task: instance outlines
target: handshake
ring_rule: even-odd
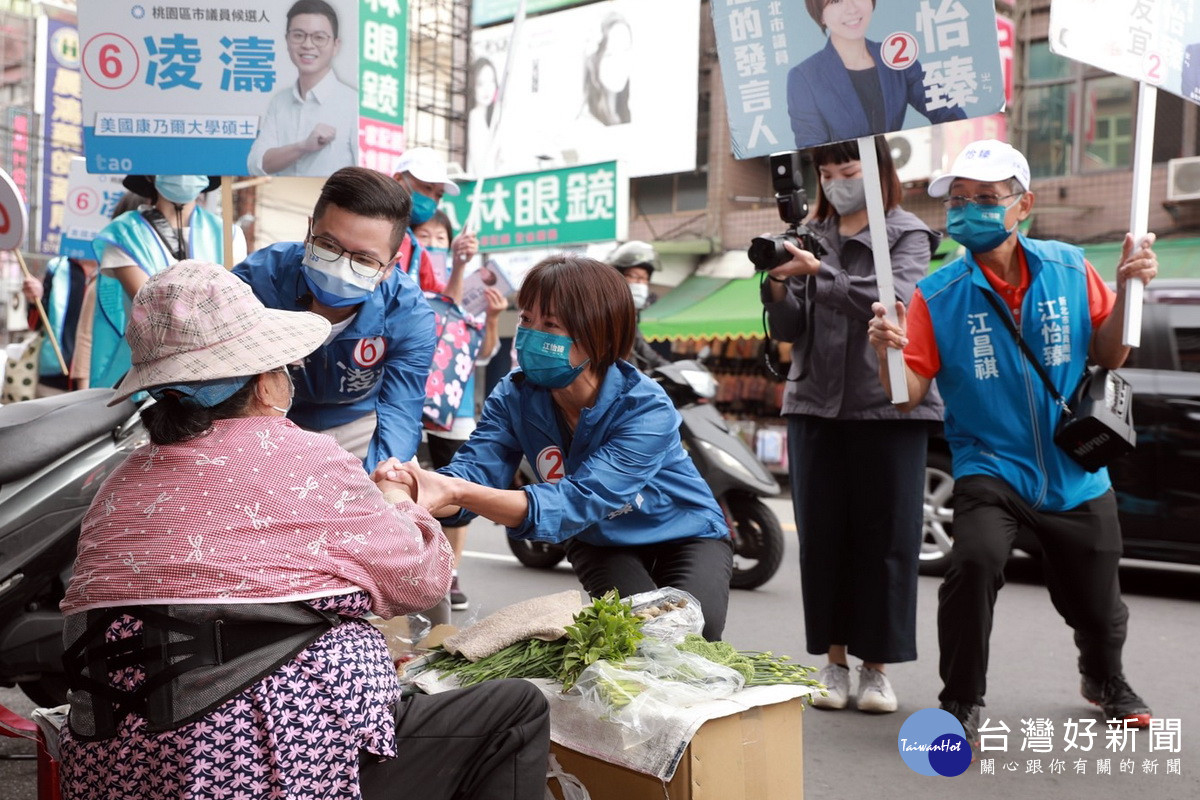
[[[460,486],[467,483],[459,479],[421,468],[415,461],[402,462],[395,458],[390,458],[379,463],[370,477],[386,496],[394,492],[402,494],[402,499],[410,500],[422,506],[434,517],[447,517],[459,512],[458,497]],[[395,502],[394,497],[387,497],[390,501]]]

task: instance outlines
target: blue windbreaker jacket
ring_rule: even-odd
[[[507,531],[514,538],[559,542],[575,537],[596,546],[634,546],[687,538],[726,538],[729,530],[712,493],[683,448],[678,431],[681,418],[661,387],[624,360],[609,368],[594,407],[583,410],[566,454],[550,391],[527,382],[519,369],[509,373],[487,398],[475,432],[441,472],[491,487],[508,487],[523,455],[528,459],[544,482],[526,487],[530,511],[522,524]],[[475,515],[464,512],[443,524],[460,525]]]
[[[422,411],[435,342],[434,316],[417,284],[395,270],[360,306],[350,326],[304,359],[304,370],[296,376],[296,396],[288,417],[306,429],[319,431],[345,424],[374,411],[377,415],[377,426],[364,462],[369,469],[390,456],[405,462],[414,456],[420,439]],[[257,251],[234,269],[234,273],[251,285],[255,294],[269,309],[306,310],[300,299],[310,293],[301,272],[303,243],[279,243]]]

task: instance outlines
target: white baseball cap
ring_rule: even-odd
[[[948,194],[952,182],[957,178],[988,182],[1003,181],[1015,177],[1026,192],[1030,185],[1030,169],[1024,155],[1007,143],[992,139],[972,142],[957,156],[950,171],[929,183],[928,192],[931,197],[942,197]]]
[[[395,173],[408,173],[420,180],[431,184],[440,183],[444,185],[446,194],[455,196],[460,194],[460,189],[456,183],[450,179],[446,162],[436,151],[428,147],[415,147],[408,150],[398,158],[395,164]]]

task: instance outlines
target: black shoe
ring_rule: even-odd
[[[977,757],[980,739],[979,728],[980,706],[956,701],[942,701],[940,708],[952,714],[961,724],[964,730],[965,737],[972,750],[972,761]]]
[[[1087,675],[1081,675],[1081,693],[1086,700],[1102,708],[1107,719],[1117,719],[1128,720],[1128,727],[1141,728],[1148,727],[1152,712],[1143,699],[1132,690],[1123,675],[1119,674],[1104,680],[1095,679]]]
[[[450,604],[451,610],[456,611],[468,610],[469,606],[469,602],[467,597],[460,589],[458,576],[454,574],[449,594]]]

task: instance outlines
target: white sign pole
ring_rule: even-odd
[[[1135,138],[1131,202],[1130,230],[1133,236],[1135,250],[1140,246],[1148,231],[1148,219],[1152,165],[1152,156],[1156,110],[1157,88],[1142,81],[1139,85],[1139,97]],[[1141,280],[1126,281],[1125,294],[1123,344],[1130,347],[1139,347],[1142,320],[1143,284]]]
[[[886,307],[888,319],[894,323],[897,321],[893,275],[886,229],[886,214],[883,203],[882,187],[874,137],[867,136],[858,138],[859,153],[865,192],[870,236],[880,302]],[[890,348],[886,351],[892,402],[896,404],[903,404],[909,400],[904,359],[901,351]]]
[[[506,90],[517,54],[516,49],[519,43],[521,31],[526,15],[526,0],[518,0],[502,76],[499,83],[495,107],[495,118],[491,126],[486,158],[482,162],[486,169],[494,170],[494,161],[499,151],[499,133],[504,116]],[[464,229],[473,232],[478,230],[480,206],[485,179],[493,176],[484,173],[477,176]],[[470,143],[472,147],[476,144]]]

